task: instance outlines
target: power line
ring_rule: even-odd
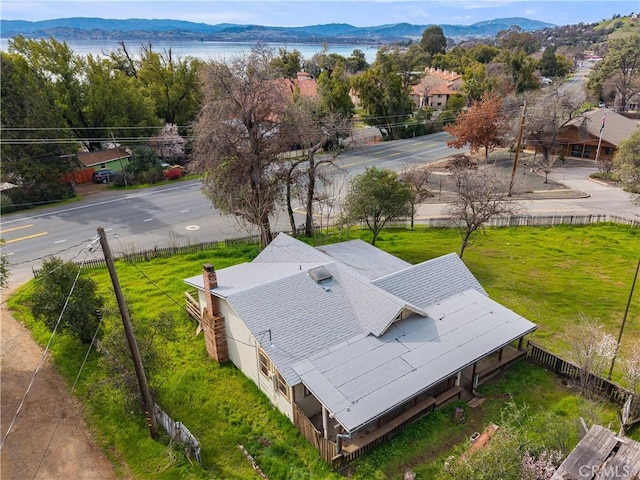
[[[2,449],[24,405],[24,403],[34,384],[37,375],[45,360],[51,344],[56,333],[69,302],[75,288],[85,261],[88,255],[89,251],[87,249],[85,257],[80,265],[79,265],[77,273],[63,306],[47,344],[39,362],[33,374],[26,390],[13,417],[5,434],[0,443],[0,450]]]
[[[74,392],[89,355],[95,342],[100,329],[103,322],[103,318],[101,315],[100,321],[96,329],[91,342],[88,348],[74,381],[74,383],[70,391],[70,395]],[[45,457],[50,447],[54,437],[63,417],[63,415],[59,416],[53,431],[50,436],[46,447],[43,452],[33,477],[35,479],[43,463]]]
[[[93,239],[87,239],[75,245],[68,247],[57,252],[40,257],[20,262],[13,263],[9,263],[10,266],[14,266],[32,262],[55,256],[67,250],[73,249]],[[36,277],[33,282],[29,284],[33,290],[35,284],[36,284],[49,275],[53,274],[57,270],[62,267],[62,265],[52,270],[45,272],[40,276]],[[25,295],[30,292],[28,288],[15,293],[9,296],[0,302],[0,305],[3,305],[17,296]],[[70,258],[68,261],[73,262],[85,249],[80,249],[77,254]],[[85,247],[89,249],[89,246]]]

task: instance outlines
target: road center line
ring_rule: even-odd
[[[8,244],[20,241],[38,237],[43,236],[48,234],[48,232],[43,232],[39,233],[14,239],[8,240],[5,241],[5,244]]]
[[[22,229],[32,227],[35,225],[33,224],[27,224],[29,225],[25,225],[11,228],[4,230],[0,230],[0,234],[6,233]]]

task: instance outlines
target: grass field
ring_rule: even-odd
[[[184,292],[188,289],[181,279],[199,274],[203,263],[211,262],[219,269],[252,259],[259,251],[253,246],[239,246],[132,265],[118,262],[117,269],[135,324],[152,324],[161,312],[171,312],[176,320],[172,332],[158,335],[155,344],[163,358],[163,368],[149,373],[155,400],[175,419],[183,422],[199,439],[202,446],[203,467],[191,462],[180,447],[150,440],[141,412],[110,385],[99,354],[92,352],[82,374],[76,393],[87,406],[87,416],[101,444],[123,477],[128,474],[141,479],[238,479],[259,478],[237,447],[244,445],[271,480],[342,478],[329,470],[312,447],[299,434],[287,418],[274,409],[264,395],[232,365],[219,366],[207,356],[202,335],[194,338],[195,324],[184,314]],[[463,260],[494,299],[540,325],[532,339],[562,356],[566,349],[565,332],[574,327],[580,312],[600,319],[608,331],[617,335],[640,251],[640,230],[607,224],[582,227],[493,228],[474,237]],[[506,399],[528,406],[527,430],[536,443],[572,445],[577,441],[576,422],[579,416],[589,416],[605,425],[616,420],[614,409],[605,405],[594,407],[545,370],[522,363],[481,389],[487,400],[479,409],[466,409],[467,423],[459,426],[450,421],[451,406],[421,420],[352,465],[352,478],[401,478],[403,470],[410,466],[423,478],[433,478],[452,449],[490,421],[498,421]],[[377,246],[410,262],[415,263],[458,250],[461,236],[450,229],[383,230]],[[51,351],[60,372],[72,383],[87,349],[64,334],[54,339]],[[28,310],[28,284],[10,301],[17,317],[31,329],[37,341],[44,345],[50,334],[42,324],[33,321]],[[640,338],[640,294],[636,291],[629,312],[621,350],[622,358],[630,345]],[[107,270],[88,271],[116,311]],[[105,331],[120,327],[120,320],[113,314],[105,320]],[[349,238],[369,239],[367,232],[352,231]],[[614,381],[622,376],[618,368],[614,373]]]

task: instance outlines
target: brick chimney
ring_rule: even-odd
[[[209,311],[210,315],[214,316],[219,313],[218,297],[212,294],[211,290],[218,287],[217,275],[213,265],[209,263],[203,264],[203,280],[206,304],[205,308]]]
[[[216,360],[221,363],[228,361],[228,348],[227,344],[224,317],[220,314],[219,299],[216,295],[212,294],[211,290],[218,287],[217,275],[213,266],[207,263],[203,265],[203,279],[205,298],[205,306],[202,317],[202,325],[205,336],[205,342],[208,353]]]

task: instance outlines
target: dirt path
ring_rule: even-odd
[[[70,396],[66,382],[54,369],[51,361],[47,359],[43,364],[16,420],[2,447],[0,477],[4,480],[22,479],[55,480],[113,480],[117,478],[110,463],[94,443],[84,421],[80,404]],[[33,340],[29,331],[13,318],[3,305],[0,309],[1,340],[0,344],[1,434],[3,439],[14,416],[44,351]]]

